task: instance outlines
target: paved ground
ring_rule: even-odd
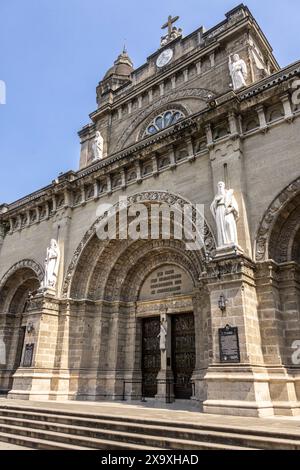
[[[14,400],[8,400],[0,397],[0,404],[17,405],[28,406],[36,408],[47,408],[53,410],[64,410],[73,411],[77,413],[87,413],[96,416],[98,414],[110,416],[131,417],[137,417],[145,420],[158,419],[180,423],[203,424],[215,424],[229,426],[232,428],[245,427],[249,429],[260,429],[276,431],[278,436],[282,433],[288,433],[299,434],[300,440],[300,416],[296,417],[283,417],[259,418],[235,417],[202,414],[192,407],[185,411],[176,409],[180,404],[168,406],[168,408],[154,408],[152,403],[148,402],[144,404],[140,402],[131,403],[107,402],[82,402],[78,401],[74,402],[54,402],[50,401],[44,402],[38,402]]]
[[[1,442],[0,443],[0,451],[12,451],[29,450],[33,450],[25,447],[19,446],[12,444]]]

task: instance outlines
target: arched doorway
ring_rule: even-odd
[[[300,272],[300,177],[282,191],[274,200],[266,211],[260,224],[256,241],[257,281],[257,286],[259,301],[260,325],[263,332],[270,324],[274,325],[273,335],[262,335],[264,351],[272,351],[273,354],[265,354],[265,360],[269,363],[280,363],[284,366],[291,367],[295,376],[294,381],[300,398],[300,373],[299,365],[293,363],[294,346],[300,337],[300,292],[299,288]]]
[[[299,222],[300,210],[300,177],[282,191],[273,201],[266,211],[259,225],[255,243],[255,255],[256,261],[260,262],[272,259],[278,263],[294,261],[299,262],[299,252],[298,246],[300,226]]]
[[[183,376],[183,368],[179,361],[184,351],[176,348],[187,343],[186,336],[190,336],[190,342],[195,348],[185,351],[186,355],[197,359],[190,360],[190,371],[185,381],[185,397],[190,398],[193,392],[192,379],[193,372],[196,368],[201,376],[200,358],[205,358],[201,325],[201,306],[195,299],[200,274],[203,270],[205,259],[205,249],[188,250],[186,241],[160,236],[156,239],[122,239],[100,240],[96,234],[98,219],[87,233],[78,247],[66,273],[63,294],[68,300],[68,307],[70,314],[68,326],[69,347],[68,358],[69,369],[74,376],[71,393],[75,399],[101,400],[140,399],[144,393],[145,373],[145,349],[143,349],[143,340],[149,333],[149,341],[157,344],[157,338],[152,340],[163,313],[167,314],[170,325],[169,346],[165,353],[156,351],[158,365],[160,353],[165,362],[165,366],[160,365],[160,374],[150,394],[166,399],[166,388],[172,374],[179,378]],[[176,204],[183,205],[188,202],[173,194],[161,192],[149,192],[131,196],[128,200],[129,205],[136,202],[155,203],[166,201],[169,205]],[[157,288],[153,299],[144,296],[147,282],[151,282],[151,276],[158,274],[163,268],[163,277],[170,277],[164,283],[173,283],[156,298]],[[204,224],[205,247],[213,249],[214,241],[209,228]],[[180,322],[184,315],[188,316],[187,335],[181,336]],[[153,318],[154,333],[146,326],[148,318]],[[174,395],[174,378],[172,378],[172,390],[169,395]],[[172,330],[177,337],[172,346]],[[179,386],[175,391],[179,398]],[[202,370],[206,367],[203,361]]]
[[[37,264],[30,260],[25,260],[18,263],[11,268],[2,279],[0,283],[0,332],[1,344],[0,377],[0,393],[5,394],[12,388],[13,376],[15,372],[22,362],[22,357],[26,328],[26,311],[29,295],[38,289],[43,275],[42,270]]]
[[[142,284],[137,305],[137,310],[142,322],[142,360],[141,364],[142,374],[143,396],[150,398],[156,397],[159,391],[158,386],[162,389],[165,381],[165,392],[167,401],[174,399],[190,399],[193,394],[192,378],[196,364],[195,329],[194,311],[190,310],[195,286],[191,277],[182,267],[175,264],[160,265],[148,275]],[[155,316],[148,316],[155,306],[157,311]],[[178,304],[180,298],[180,311],[176,308]],[[184,307],[186,304],[186,312]]]

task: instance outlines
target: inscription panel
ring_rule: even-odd
[[[228,325],[224,328],[219,330],[220,357],[220,361],[223,363],[240,363],[240,353],[238,331],[238,327],[231,327]]]
[[[182,269],[176,266],[169,265],[157,269],[148,276],[143,285],[140,294],[140,300],[150,300],[185,294],[192,292],[193,288],[193,284],[189,275]]]

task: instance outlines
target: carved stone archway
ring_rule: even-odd
[[[275,253],[273,248],[276,242],[281,243],[280,250],[282,252],[278,259],[279,262],[286,261],[288,260],[288,253],[290,249],[290,241],[292,237],[292,232],[295,231],[297,224],[297,217],[294,216],[293,213],[298,203],[297,199],[300,194],[300,177],[299,177],[279,194],[273,201],[265,213],[258,230],[255,245],[255,257],[256,261],[261,262],[270,258],[271,252]],[[284,222],[287,225],[283,231]],[[290,216],[293,217],[288,221]]]
[[[42,267],[36,262],[33,260],[28,259],[24,259],[24,260],[19,261],[12,266],[4,275],[0,281],[0,291],[9,279],[12,276],[18,271],[25,268],[30,269],[34,272],[39,281],[42,282],[44,277],[44,271]]]
[[[62,295],[65,299],[70,295],[72,282],[83,253],[88,249],[89,244],[92,250],[94,244],[94,251],[99,249],[99,244],[97,243],[96,232],[97,228],[106,215],[104,214],[97,218],[91,227],[86,233],[77,248],[70,263],[65,276]],[[128,197],[127,200],[127,205],[143,203],[165,203],[171,206],[176,205],[183,208],[186,205],[192,205],[191,202],[180,196],[172,193],[161,191],[148,191],[146,192],[138,193]],[[205,246],[201,254],[203,262],[205,262],[205,251],[209,252],[215,249],[215,242],[213,233],[205,221],[204,222],[204,236]],[[102,242],[102,250],[113,250],[115,245],[111,242]],[[119,208],[119,202],[114,206],[116,210]],[[84,263],[85,267],[88,263]],[[80,295],[84,295],[83,291]],[[89,275],[87,271],[86,275]]]

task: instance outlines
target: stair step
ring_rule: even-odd
[[[3,433],[14,434],[18,436],[24,436],[40,440],[45,439],[53,444],[59,442],[65,444],[69,444],[82,447],[83,446],[89,448],[90,450],[94,449],[105,450],[158,450],[159,448],[150,446],[119,442],[111,440],[100,439],[68,434],[52,431],[38,430],[34,428],[25,428],[18,426],[6,425],[2,424],[0,427],[0,434]]]
[[[178,428],[169,429],[159,426],[144,425],[143,427],[133,425],[122,422],[117,427],[117,422],[103,421],[98,423],[99,427],[93,427],[94,423],[88,423],[84,421],[85,425],[63,424],[55,422],[52,416],[49,416],[49,421],[40,421],[21,418],[0,417],[0,423],[23,427],[27,427],[31,428],[82,436],[122,441],[127,443],[144,444],[145,440],[150,441],[156,445],[163,446],[167,448],[169,444],[173,444],[172,439],[183,441],[181,449],[190,448],[191,442],[202,443],[212,443],[239,446],[249,448],[265,449],[267,448],[283,450],[289,449],[300,450],[300,441],[288,441],[281,439],[270,439],[267,441],[262,437],[257,437],[245,434],[236,435],[238,434],[215,432],[217,431],[194,430],[190,431],[186,429]],[[124,429],[122,431],[113,429],[116,427]],[[104,425],[104,429],[100,427]]]
[[[19,450],[36,450],[95,450],[90,448],[62,443],[50,441],[43,439],[38,439],[30,437],[24,436],[20,436],[19,434],[7,433],[0,432],[0,442],[4,442],[22,447]]]
[[[263,437],[266,438],[276,438],[299,441],[300,437],[299,433],[284,432],[279,429],[274,430],[262,428],[249,428],[245,426],[216,424],[198,423],[192,422],[192,423],[177,421],[169,421],[158,418],[156,419],[127,416],[123,419],[118,416],[103,414],[95,414],[83,412],[78,412],[66,410],[61,410],[45,408],[39,408],[27,406],[9,405],[2,406],[0,402],[0,416],[4,413],[10,415],[14,413],[16,417],[20,417],[20,412],[31,419],[48,420],[50,416],[54,420],[58,420],[63,424],[67,424],[71,420],[75,420],[81,423],[87,422],[88,424],[93,423],[96,427],[103,422],[112,422],[118,425],[126,424],[127,425],[137,425],[143,428],[146,426],[161,426],[166,430],[175,428],[179,428],[191,431],[212,431],[235,434],[243,434]]]
[[[181,427],[179,422],[175,427],[144,424],[137,424],[125,421],[100,420],[97,418],[92,418],[88,419],[74,416],[68,416],[53,414],[37,413],[33,417],[33,413],[25,412],[7,412],[24,418],[14,418],[8,416],[4,417],[0,412],[0,422],[6,422],[11,423],[15,420],[15,424],[20,425],[21,421],[26,421],[26,425],[33,427],[43,427],[47,429],[60,426],[62,431],[67,431],[72,428],[75,434],[96,435],[106,435],[120,433],[118,438],[122,438],[129,442],[137,443],[143,439],[140,435],[145,435],[168,438],[174,438],[185,440],[200,442],[213,442],[221,444],[239,445],[245,447],[250,447],[261,449],[300,450],[300,444],[299,435],[293,438],[277,437],[275,432],[266,437],[262,433],[252,434],[246,429],[242,428],[240,433],[230,431],[222,429],[216,426],[199,426],[198,429],[192,428]]]
[[[39,408],[6,404],[0,405],[0,433],[13,434],[25,439],[35,439],[56,446],[68,445],[83,448],[95,449],[152,450],[164,449],[189,450],[202,450],[206,449],[217,450],[249,450],[253,449],[300,450],[300,436],[296,432],[292,435],[277,430],[257,429],[238,426],[212,424],[165,421],[161,418],[151,419],[132,416],[128,417],[112,416],[105,414],[95,414],[45,408]]]

